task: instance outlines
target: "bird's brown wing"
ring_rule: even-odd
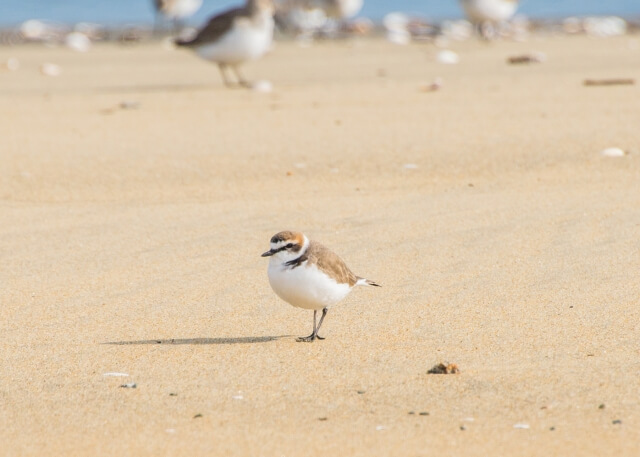
[[[354,286],[358,278],[348,267],[342,259],[336,254],[321,244],[313,241],[312,240],[306,253],[309,263],[315,263],[320,270],[323,271],[336,279],[338,283],[347,284],[351,287]]]
[[[243,14],[245,8],[234,8],[213,17],[209,20],[205,27],[202,28],[195,37],[189,40],[176,40],[176,44],[183,46],[197,46],[206,43],[211,43],[216,41],[229,30],[230,30],[236,17],[240,14]]]

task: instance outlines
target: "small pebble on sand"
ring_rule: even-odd
[[[535,52],[533,53],[515,56],[512,56],[507,59],[507,63],[512,64],[520,64],[541,63],[546,61],[546,54],[539,52]]]
[[[433,92],[437,91],[442,88],[443,84],[443,80],[441,77],[437,77],[429,84],[421,86],[421,91],[424,92]]]
[[[441,363],[433,366],[427,373],[430,374],[458,374],[460,371],[457,365],[453,363]]]

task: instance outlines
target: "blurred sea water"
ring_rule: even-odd
[[[13,26],[29,19],[40,19],[71,24],[79,22],[92,22],[107,25],[148,24],[155,20],[151,0],[0,0],[0,27]],[[535,18],[558,18],[570,16],[603,15],[616,15],[624,17],[640,17],[640,0],[521,0],[519,13]],[[390,11],[399,11],[432,19],[459,18],[464,16],[457,0],[365,0],[363,9],[359,15],[378,20]],[[211,14],[242,2],[244,0],[204,0],[202,8],[190,19],[189,23],[200,24]]]

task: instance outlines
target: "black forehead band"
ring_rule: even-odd
[[[277,234],[273,236],[270,241],[272,243],[276,243],[285,241],[285,237],[284,236],[280,234]]]

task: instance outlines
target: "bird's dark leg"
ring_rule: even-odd
[[[479,33],[482,38],[487,41],[491,41],[496,38],[497,33],[496,29],[492,23],[488,21],[482,21],[478,26]]]
[[[230,81],[226,72],[227,65],[223,63],[219,63],[218,66],[225,86],[227,87],[231,87],[232,85],[231,81]]]
[[[242,86],[247,88],[251,88],[252,87],[251,83],[246,80],[241,73],[237,65],[233,65],[232,67],[235,73],[238,80],[238,83]]]
[[[184,28],[184,21],[178,18],[174,18],[173,23],[173,33],[176,35],[180,33]]]
[[[318,333],[325,317],[328,311],[328,308],[324,307],[322,311],[322,315],[318,324],[317,328],[315,332],[316,334],[316,338],[320,340],[324,340],[326,338],[318,336]]]
[[[306,337],[300,337],[295,340],[298,342],[312,342],[317,336],[316,320],[317,310],[314,310],[313,325],[313,330],[312,334]]]

